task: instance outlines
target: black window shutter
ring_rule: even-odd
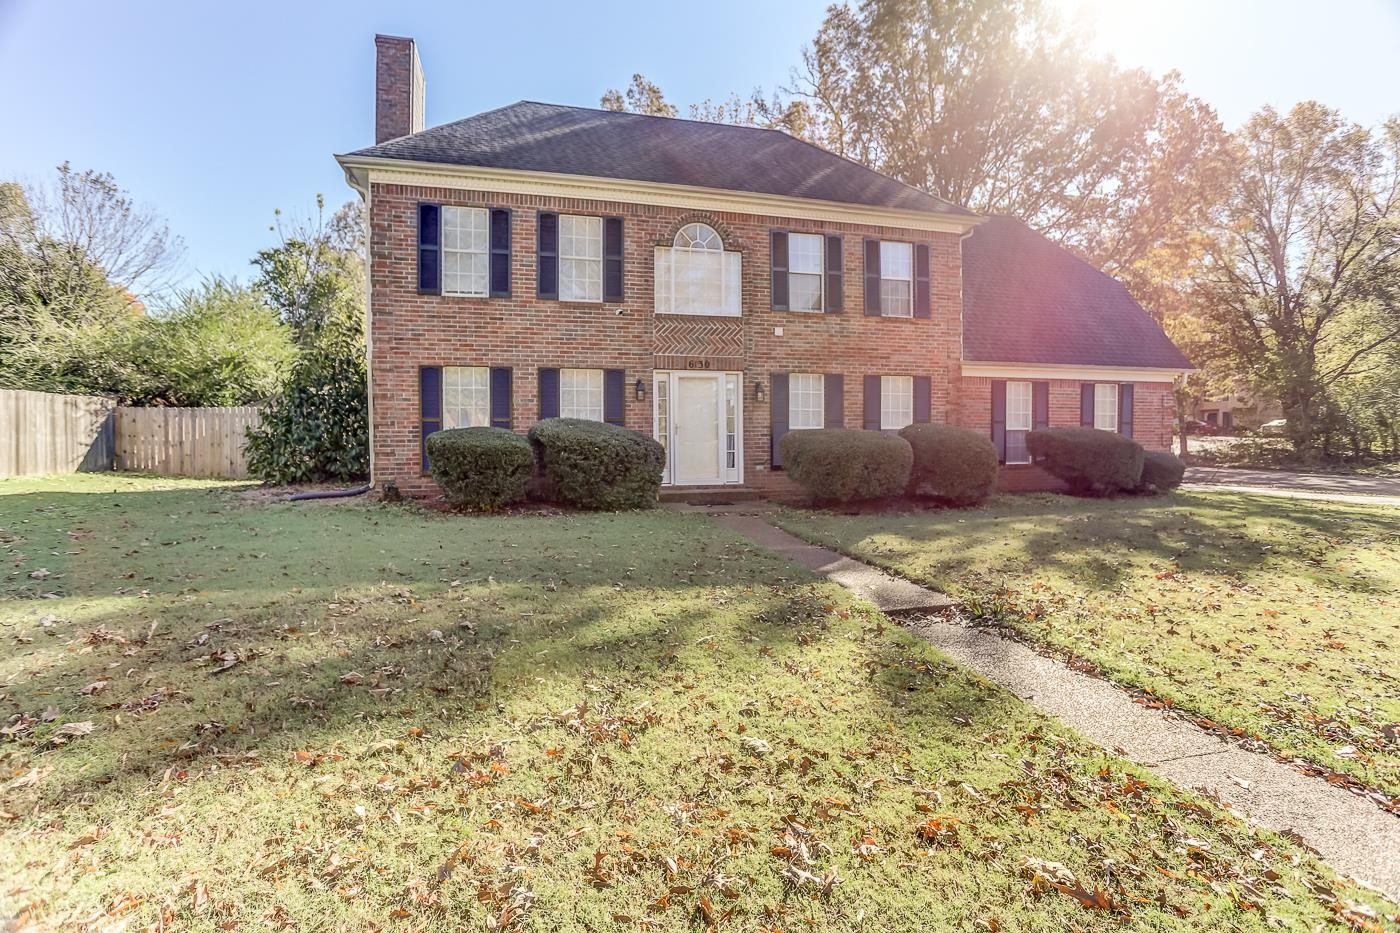
[[[991,384],[991,436],[998,453],[998,463],[1006,463],[1006,420],[1007,398],[1006,382],[1001,380],[993,380]]]
[[[560,417],[560,370],[556,368],[540,368],[538,372],[539,418],[543,419]]]
[[[625,388],[625,371],[616,369],[604,370],[603,389],[603,413],[604,421],[611,424],[622,426],[625,420],[625,406],[624,402]]]
[[[512,370],[508,367],[492,367],[490,371],[489,393],[490,399],[490,426],[508,429],[512,428]]]
[[[510,209],[499,208],[490,210],[489,215],[490,244],[489,269],[489,297],[511,297],[511,245],[512,213]]]
[[[868,375],[864,377],[863,392],[863,416],[862,427],[866,430],[879,430],[881,426],[881,379],[879,375],[872,376]]]
[[[771,309],[776,310],[789,310],[789,254],[788,233],[784,230],[771,230],[770,235],[771,294]]]
[[[1119,405],[1118,409],[1119,423],[1119,433],[1129,438],[1133,437],[1133,410],[1134,388],[1133,384],[1127,383],[1119,385]]]
[[[913,422],[918,423],[929,423],[931,419],[931,377],[925,376],[914,376],[913,381]]]
[[[1032,430],[1046,430],[1049,426],[1049,382],[1039,381],[1032,383]]]
[[[844,255],[843,238],[838,235],[828,235],[825,240],[825,271],[826,281],[825,286],[824,309],[825,313],[842,313],[844,308]]]
[[[441,294],[441,264],[440,205],[433,203],[419,203],[417,208],[418,218],[417,240],[418,286],[419,293],[428,294]]]
[[[823,379],[824,397],[824,428],[844,428],[844,379],[842,374],[826,374]]]
[[[880,281],[881,277],[880,262],[880,240],[868,237],[864,242],[864,312],[866,316],[881,316],[881,307]]]
[[[1095,385],[1091,383],[1081,383],[1081,427],[1094,428],[1095,404]]]
[[[425,475],[430,469],[426,446],[427,437],[442,428],[442,372],[440,367],[420,367],[420,413],[421,435],[420,440],[421,470]]]
[[[624,226],[622,217],[605,217],[603,223],[604,230],[603,265],[603,301],[608,302],[622,302],[624,297]]]
[[[926,244],[915,244],[914,318],[931,318],[931,310],[930,247]]]
[[[537,216],[537,296],[542,299],[558,299],[558,213],[541,211]]]
[[[787,433],[789,422],[789,389],[787,373],[770,373],[771,388],[770,397],[770,431],[771,435],[770,452],[770,465],[776,469],[783,467],[780,452],[780,441],[783,435]]]

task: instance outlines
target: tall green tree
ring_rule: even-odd
[[[1376,131],[1347,122],[1336,111],[1314,102],[1303,102],[1284,115],[1267,106],[1250,118],[1237,137],[1236,165],[1227,203],[1218,216],[1210,251],[1200,271],[1201,304],[1213,343],[1260,388],[1283,401],[1291,442],[1300,454],[1326,454],[1333,434],[1345,428],[1336,394],[1341,388],[1391,359],[1400,336],[1400,120],[1392,120]]]

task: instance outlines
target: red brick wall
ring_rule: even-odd
[[[424,104],[424,79],[416,54],[414,41],[410,39],[378,35],[376,39],[376,61],[375,130],[376,144],[423,130]]]
[[[863,375],[930,375],[933,420],[948,420],[958,405],[955,378],[961,335],[959,235],[728,212],[697,212],[666,207],[375,183],[370,204],[372,423],[375,482],[394,481],[409,493],[429,493],[436,487],[420,474],[418,372],[420,365],[507,366],[514,368],[513,427],[522,433],[538,418],[537,369],[541,367],[621,368],[626,372],[625,418],[628,428],[652,432],[652,376],[659,354],[666,367],[679,368],[684,361],[743,372],[744,482],[769,488],[786,482],[768,471],[770,372],[842,373],[845,381],[845,424],[860,427]],[[512,298],[478,299],[417,294],[416,286],[416,205],[421,199],[459,206],[512,208]],[[604,304],[535,299],[536,210],[625,217],[624,302]],[[662,334],[658,338],[652,285],[655,245],[669,245],[676,229],[693,219],[716,227],[729,249],[743,252],[742,318],[663,318]],[[769,232],[772,227],[845,236],[844,313],[820,314],[770,311]],[[932,319],[876,318],[863,315],[863,236],[930,244],[933,310]],[[632,388],[639,377],[647,384],[646,400],[637,402]],[[698,331],[719,324],[733,329],[706,336]],[[676,351],[710,340],[701,354]],[[755,401],[755,383],[765,383],[765,401]],[[696,328],[694,341],[676,335],[687,326]]]

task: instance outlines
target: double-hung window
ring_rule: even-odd
[[[569,301],[601,302],[603,283],[603,218],[560,214],[559,219],[559,299]]]
[[[881,312],[884,316],[903,317],[912,317],[914,276],[913,245],[908,243],[880,241],[880,282]]]
[[[1119,386],[1115,384],[1095,384],[1094,391],[1094,428],[1115,433],[1119,430]]]
[[[442,416],[444,429],[490,426],[490,405],[489,370],[485,367],[442,367]]]
[[[822,312],[823,308],[823,263],[825,239],[821,234],[809,234],[789,233],[788,238],[788,262],[789,308],[794,311]]]
[[[880,426],[882,430],[898,430],[913,424],[913,385],[914,381],[912,376],[881,376],[880,381]]]
[[[671,247],[657,247],[655,255],[655,310],[660,313],[725,316],[739,316],[741,312],[741,253],[726,251],[717,232],[706,224],[692,223],[684,226],[675,234]]]
[[[560,369],[559,374],[559,412],[562,417],[602,421],[604,405],[603,371],[599,369]]]
[[[445,207],[441,207],[442,293],[449,296],[487,297],[489,288],[489,256],[488,211],[483,208]]]
[[[1032,462],[1026,443],[1026,438],[1032,427],[1032,382],[1006,382],[1006,439],[1005,462],[1009,464]]]
[[[822,428],[824,424],[824,377],[820,374],[791,373],[788,378],[788,390],[789,408],[788,429],[793,430]]]

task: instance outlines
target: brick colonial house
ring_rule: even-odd
[[[523,431],[540,418],[562,415],[610,421],[655,436],[668,450],[664,482],[673,486],[779,488],[786,483],[776,444],[785,431],[827,426],[890,430],[932,419],[988,432],[1002,452],[1004,488],[1043,486],[1048,477],[1026,463],[1024,434],[1034,426],[1087,424],[1132,435],[1150,448],[1168,447],[1171,379],[1192,366],[1120,285],[1011,219],[982,217],[777,131],[524,102],[425,130],[424,80],[413,40],[378,36],[375,146],[337,157],[369,214],[369,341],[372,479],[412,494],[432,493],[422,441],[439,428],[488,424]]]

